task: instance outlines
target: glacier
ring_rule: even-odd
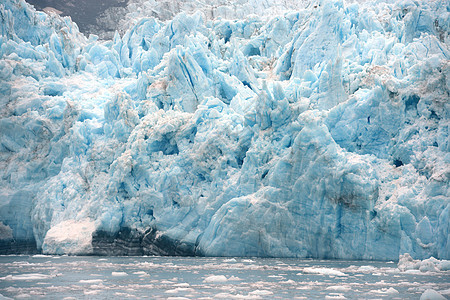
[[[237,14],[235,19],[207,16],[204,11],[180,12],[167,19],[129,14],[129,29],[105,41],[92,34],[87,38],[69,18],[37,11],[23,0],[4,0],[0,5],[0,253],[40,252],[46,254],[247,256],[395,260],[407,252],[415,259],[450,259],[450,161],[449,124],[450,54],[449,49],[450,1],[360,1],[326,0],[276,14]]]

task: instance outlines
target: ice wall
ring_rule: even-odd
[[[1,25],[0,68],[0,228],[2,253],[34,249],[45,253],[137,255],[141,254],[306,257],[392,260],[407,252],[415,258],[450,258],[449,234],[450,214],[449,93],[450,82],[449,41],[449,1],[353,3],[326,1],[270,19],[252,16],[238,20],[208,19],[201,12],[191,15],[182,13],[167,21],[150,18],[139,19],[125,34],[105,43],[83,37],[69,19],[37,12],[21,0],[7,0],[0,4]]]
[[[122,8],[117,8],[111,7],[107,9],[98,17],[96,21],[99,26],[89,28],[89,32],[93,32],[104,38],[113,35],[115,30],[123,33],[136,23],[139,19],[146,17],[152,17],[162,21],[172,20],[177,15],[183,12],[189,14],[197,12],[201,12],[206,20],[212,20],[220,18],[231,20],[244,19],[251,15],[259,16],[265,19],[269,16],[273,17],[278,15],[282,15],[288,11],[298,10],[309,6],[313,6],[314,1],[310,0],[304,0],[300,1],[292,0],[266,0],[262,1],[258,0],[246,0],[242,1],[226,0],[211,0],[207,1],[191,0],[129,0],[128,5]]]

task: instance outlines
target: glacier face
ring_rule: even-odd
[[[135,254],[305,257],[392,260],[407,252],[415,258],[450,258],[449,232],[450,218],[449,90],[450,86],[449,1],[378,1],[376,5],[329,0],[271,18],[253,15],[238,20],[210,19],[200,12],[190,15],[183,13],[165,21],[149,17],[136,20],[124,35],[105,42],[80,34],[70,19],[35,11],[22,0],[7,0],[0,4],[1,25],[0,62],[0,247],[3,253],[38,250],[50,254]]]

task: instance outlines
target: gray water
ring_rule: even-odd
[[[209,299],[213,298],[232,299],[419,299],[425,289],[433,289],[448,297],[450,292],[450,272],[430,272],[424,273],[417,271],[400,272],[395,262],[304,260],[295,259],[225,258],[157,257],[93,257],[53,256],[34,255],[36,256],[0,256],[0,294],[10,298],[49,299],[108,299],[127,298],[138,299],[142,298],[155,299]]]

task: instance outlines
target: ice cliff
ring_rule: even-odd
[[[150,17],[137,19],[122,37],[118,32],[111,41],[100,42],[93,36],[87,39],[70,19],[38,12],[22,0],[4,0],[0,5],[0,243],[1,253],[36,251],[55,254],[262,256],[392,260],[407,252],[415,259],[434,257],[449,260],[450,194],[449,92],[450,84],[450,1],[382,1],[366,3],[347,3],[341,0],[324,0],[300,10],[269,17],[252,15],[236,20],[209,18],[200,12],[191,15],[182,13],[166,21]]]

